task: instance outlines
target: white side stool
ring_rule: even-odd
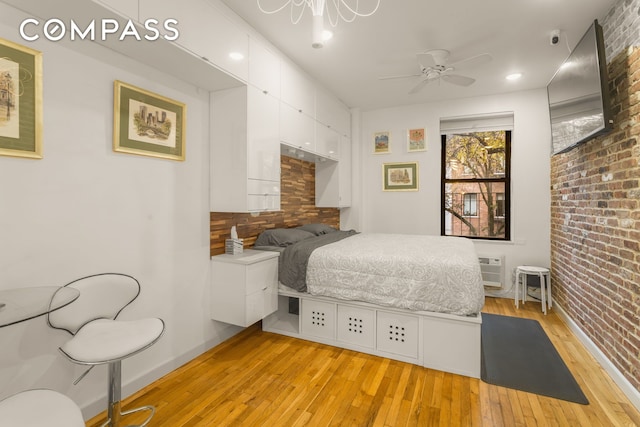
[[[527,275],[533,275],[538,276],[541,290],[541,300],[542,310],[546,315],[547,309],[552,307],[552,295],[551,288],[550,271],[548,268],[533,266],[518,266],[516,269],[515,303],[518,308],[520,302],[519,292],[522,291],[522,302],[525,303],[527,295]]]
[[[34,389],[18,393],[0,401],[0,425],[4,426],[27,427],[84,427],[85,425],[80,408],[68,397],[56,391],[44,389]]]

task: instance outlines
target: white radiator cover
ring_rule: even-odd
[[[486,256],[480,255],[478,258],[480,263],[483,282],[485,287],[491,287],[502,288],[503,286],[505,274],[505,259],[504,255],[496,256]]]

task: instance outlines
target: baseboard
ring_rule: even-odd
[[[555,300],[553,304],[553,309],[567,325],[585,347],[589,353],[593,356],[600,365],[608,374],[634,406],[640,412],[640,393],[623,375],[608,358],[579,327],[568,315]]]
[[[230,338],[244,330],[230,325],[218,332],[217,336],[200,345],[177,356],[134,378],[123,378],[122,389],[122,400],[138,391],[176,369]],[[96,399],[90,403],[85,405],[81,408],[84,420],[88,420],[106,410],[106,393],[96,396]]]

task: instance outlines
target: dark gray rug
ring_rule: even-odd
[[[482,352],[481,379],[487,383],[587,405],[589,402],[538,321],[513,317],[482,313],[481,335],[482,339]]]

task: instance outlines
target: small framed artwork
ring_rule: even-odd
[[[113,147],[114,151],[169,159],[181,161],[185,159],[185,139],[186,105],[182,103],[131,85],[115,80],[114,89],[114,114]]]
[[[407,132],[407,152],[414,152],[427,151],[426,138],[426,133],[424,128],[418,128],[414,129],[409,129]]]
[[[418,191],[418,162],[411,162],[409,163],[383,163],[383,191]]]
[[[390,153],[390,132],[386,131],[382,132],[374,132],[374,154]]]
[[[0,155],[38,159],[42,159],[42,56],[40,52],[4,39],[0,38]]]

